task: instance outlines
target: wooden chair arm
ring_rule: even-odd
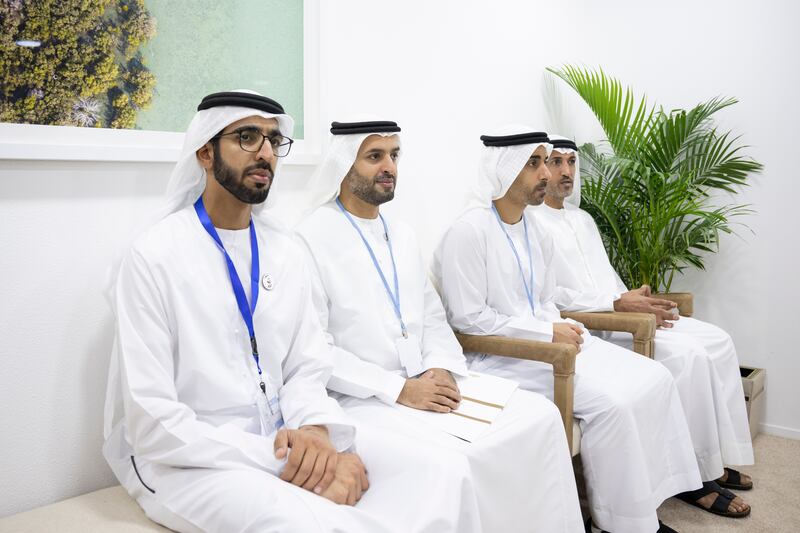
[[[553,365],[554,373],[563,374],[573,374],[575,370],[575,358],[578,352],[574,346],[567,344],[546,342],[499,336],[484,336],[456,333],[457,338],[465,352],[475,352],[543,362]]]
[[[652,358],[654,350],[654,339],[656,328],[656,320],[654,315],[646,313],[616,312],[562,312],[561,317],[575,320],[583,324],[590,330],[625,332],[632,334],[634,351],[642,355]]]
[[[566,433],[569,451],[573,453],[573,430],[574,384],[575,362],[578,351],[574,346],[561,343],[552,343],[505,337],[468,335],[456,333],[456,336],[464,351],[503,356],[547,363],[553,365],[554,381],[554,402],[560,412]]]
[[[672,301],[678,304],[679,315],[689,317],[693,315],[693,293],[664,293],[662,294],[653,294],[653,297],[660,298]]]

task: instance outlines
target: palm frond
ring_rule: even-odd
[[[740,137],[732,137],[730,132],[719,135],[715,129],[711,129],[697,137],[685,147],[682,160],[677,165],[676,171],[691,173],[694,177],[694,182],[706,194],[709,190],[718,189],[730,192],[737,192],[733,187],[747,185],[747,178],[749,174],[759,172],[763,169],[762,165],[751,158],[739,154],[746,146],[736,144]]]
[[[646,135],[645,141],[640,147],[639,158],[655,168],[664,172],[674,171],[676,163],[685,149],[686,144],[699,135],[703,134],[713,114],[720,110],[735,104],[737,100],[733,98],[716,97],[708,101],[700,104],[688,111],[678,109],[667,112],[660,110],[655,115],[652,126]]]
[[[653,119],[654,109],[649,107],[644,96],[637,103],[632,91],[628,86],[624,88],[618,80],[606,76],[602,70],[592,71],[566,65],[560,69],[547,69],[560,78],[576,91],[587,104],[600,122],[609,143],[617,155],[627,155],[632,148],[637,146],[648,130]]]
[[[733,233],[733,220],[751,212],[749,206],[737,205],[714,207],[711,201],[711,193],[717,189],[735,193],[738,187],[746,185],[749,174],[760,171],[763,165],[743,154],[745,148],[731,132],[718,133],[713,123],[713,114],[736,103],[734,98],[715,97],[686,111],[679,109],[668,111],[648,105],[646,98],[636,99],[631,89],[602,71],[568,66],[547,69],[568,84],[586,103],[602,125],[610,153],[592,144],[581,145],[581,205],[596,221],[613,267],[628,287],[648,284],[657,290],[669,290],[675,274],[690,268],[704,269],[706,255],[718,251],[720,234]]]

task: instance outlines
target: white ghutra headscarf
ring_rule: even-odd
[[[202,194],[206,186],[206,173],[197,159],[196,152],[227,126],[241,119],[254,116],[277,120],[281,134],[286,137],[293,135],[294,121],[278,103],[255,92],[247,90],[237,90],[231,92],[215,93],[204,98],[186,131],[183,146],[177,163],[172,172],[167,186],[164,203],[133,235],[132,241],[146,229],[166,217],[194,203]],[[106,297],[113,307],[113,292],[121,265],[123,256],[131,242],[125,242],[118,250],[107,275],[105,287]],[[253,215],[257,216],[264,211],[264,204],[253,205]],[[278,158],[274,171],[276,175],[282,159]]]
[[[384,137],[395,136],[399,137],[400,129],[395,122],[388,121],[369,115],[362,115],[345,122],[333,122],[331,126],[331,134],[329,144],[324,158],[316,172],[312,175],[307,188],[308,200],[303,210],[304,214],[309,214],[321,206],[333,200],[338,196],[342,182],[356,160],[358,152],[363,142],[372,135],[379,135]]]
[[[288,114],[270,112],[246,105],[256,105],[257,99],[253,99],[254,104],[248,104],[249,97],[244,97],[235,105],[224,105],[211,107],[197,112],[188,126],[181,154],[168,182],[165,203],[158,216],[159,220],[194,203],[204,191],[206,184],[206,173],[197,160],[196,152],[227,126],[241,119],[254,116],[277,120],[281,135],[292,138],[294,121]],[[232,92],[244,95],[250,95],[265,98],[254,91],[238,90]],[[264,207],[263,203],[252,206],[254,214],[258,214]],[[277,166],[280,166],[281,158],[277,158]],[[272,171],[277,174],[277,167]],[[283,111],[278,103],[278,108]]]
[[[549,137],[553,145],[553,150],[566,155],[575,154],[576,160],[575,173],[572,193],[566,199],[567,202],[579,208],[581,199],[580,161],[576,143],[567,137],[551,134]]]
[[[490,135],[485,135],[480,138],[484,143],[479,166],[477,183],[471,195],[464,212],[481,207],[486,208],[490,207],[493,201],[503,197],[527,163],[534,151],[541,146],[545,146],[548,156],[553,149],[546,134],[524,125],[514,124],[499,128]]]

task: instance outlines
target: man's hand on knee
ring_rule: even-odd
[[[461,396],[457,385],[449,371],[442,369],[429,369],[418,377],[406,379],[404,386],[397,400],[400,404],[419,409],[446,413],[457,409],[461,400]]]
[[[310,491],[320,494],[324,492],[335,478],[338,459],[338,454],[329,439],[327,429],[321,426],[305,426],[296,430],[282,429],[277,433],[274,444],[275,455],[278,460],[288,456],[287,462],[280,475],[281,479]]]
[[[366,469],[358,456],[353,453],[343,453],[339,455],[336,469],[336,473],[333,481],[327,489],[320,495],[338,504],[345,505],[353,505],[360,500],[364,492],[369,488],[369,484]]]

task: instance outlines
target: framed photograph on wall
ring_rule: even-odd
[[[0,3],[0,78],[0,159],[169,162],[177,160],[185,130],[204,94],[235,89],[251,89],[275,99],[295,118],[295,146],[289,164],[316,164],[321,150],[319,116],[319,0],[71,0],[55,2],[29,2],[10,0]]]

